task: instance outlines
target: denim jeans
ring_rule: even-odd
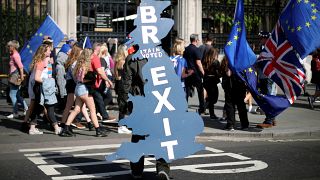
[[[19,101],[22,105],[23,104],[25,110],[27,110],[28,107],[24,99],[21,97],[20,92],[20,86],[16,86],[16,85],[10,83],[10,90],[9,95],[11,99],[13,107],[13,113],[16,114],[18,113],[18,103]]]

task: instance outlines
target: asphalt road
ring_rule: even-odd
[[[253,179],[265,180],[276,179],[320,179],[320,139],[286,139],[284,140],[242,141],[235,141],[199,140],[206,146],[205,150],[201,151],[196,154],[184,159],[174,161],[171,165],[171,177],[176,180],[195,179],[199,180],[218,179]],[[89,179],[97,178],[108,179],[131,179],[129,164],[127,160],[121,160],[113,162],[108,162],[104,160],[105,156],[109,153],[114,152],[121,142],[128,140],[126,137],[119,139],[114,139],[110,140],[101,138],[90,140],[82,140],[68,139],[63,141],[45,142],[35,141],[32,143],[25,143],[18,145],[14,143],[7,145],[0,150],[0,163],[1,179],[5,180],[10,179]],[[148,157],[145,162],[145,168],[144,179],[156,179],[154,158]]]

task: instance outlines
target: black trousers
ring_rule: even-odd
[[[142,175],[144,168],[144,157],[141,157],[137,163],[134,163],[130,162],[130,166],[131,168],[132,174],[136,176],[141,175]],[[161,171],[163,171],[167,173],[168,175],[170,172],[170,168],[169,164],[163,159],[161,158],[156,160],[156,170],[158,174]],[[131,142],[136,143],[140,141],[138,140],[144,140],[145,138],[145,136],[136,135],[132,135]]]
[[[41,84],[36,82],[33,88],[33,89],[35,96],[35,106],[32,113],[31,112],[30,119],[30,124],[36,125],[37,124],[36,119],[43,111],[43,107],[44,106],[40,105],[41,93],[42,92],[41,87],[42,89]],[[50,121],[54,124],[58,123],[54,113],[54,109],[55,105],[54,104],[52,105],[44,105],[45,109],[46,107],[48,117]]]
[[[215,105],[218,99],[219,91],[217,86],[218,85],[213,82],[212,83],[206,82],[204,82],[204,88],[205,88],[207,92],[207,96],[208,96],[206,99],[209,104],[208,105],[210,116],[214,116],[215,115],[214,110],[214,103]]]
[[[128,94],[125,90],[121,80],[116,80],[115,83],[115,89],[118,96],[117,95],[117,100],[119,108],[119,120],[123,119],[128,112],[128,101],[127,103],[128,98]]]
[[[197,78],[195,75],[188,77],[185,82],[186,90],[186,99],[188,103],[188,98],[191,93],[193,87],[191,86],[195,86],[197,90],[199,103],[199,113],[203,113],[205,109],[204,104],[204,95],[203,86],[201,78]]]
[[[95,105],[97,112],[101,113],[100,114],[103,118],[104,119],[108,119],[109,117],[108,113],[107,113],[105,105],[102,94],[99,90],[95,89],[92,89],[92,97],[93,95]]]
[[[246,89],[244,88],[234,88],[232,89],[224,89],[225,91],[225,107],[227,118],[227,126],[231,126],[234,127],[235,125],[235,108],[237,107],[239,115],[239,117],[242,129],[243,128],[248,127],[249,123],[248,118],[246,107],[246,105],[244,101],[244,99],[246,95]]]

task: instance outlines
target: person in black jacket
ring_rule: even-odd
[[[221,63],[221,64],[222,86],[225,92],[225,104],[227,124],[225,128],[226,130],[233,131],[235,127],[235,115],[236,105],[238,111],[241,125],[241,129],[244,130],[248,128],[249,126],[248,116],[247,114],[246,105],[244,101],[244,99],[246,95],[246,85],[234,74],[232,72],[228,67],[228,61],[226,55]]]
[[[128,101],[128,95],[129,93],[134,96],[145,96],[144,89],[145,79],[143,78],[142,71],[143,66],[147,63],[147,59],[132,59],[133,54],[137,51],[138,47],[139,46],[133,45],[133,47],[128,48],[129,55],[126,57],[125,63],[121,72],[121,83],[123,88],[124,94],[121,95]],[[134,179],[138,179],[142,178],[144,167],[144,157],[141,157],[137,163],[130,162],[131,172],[132,170],[132,175]],[[165,162],[165,160],[161,158],[156,160],[156,166],[157,172],[164,171],[169,174],[170,169],[169,164]],[[131,142],[137,143],[141,140],[144,140],[146,136],[133,134],[132,133]],[[129,101],[127,105],[129,114],[131,113],[133,108],[133,103]],[[132,48],[134,49],[132,52]]]
[[[210,119],[218,119],[214,112],[214,104],[217,102],[218,98],[219,92],[217,84],[220,83],[220,63],[218,60],[218,51],[217,49],[212,47],[213,48],[210,48],[206,55],[203,62],[203,66],[205,74],[203,80],[203,85],[207,93],[206,103],[207,101],[209,106]]]
[[[320,96],[320,47],[318,50],[313,53],[312,57],[311,66],[312,76],[311,83],[314,83],[316,85],[316,89],[313,96],[309,96],[308,99],[309,105],[311,109],[314,109],[314,105],[313,104],[318,97]]]

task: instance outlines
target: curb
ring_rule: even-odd
[[[290,138],[297,137],[303,138],[320,137],[320,130],[315,131],[297,132],[276,132],[256,133],[242,133],[244,132],[239,133],[235,132],[217,133],[203,133],[198,136],[197,135],[197,139],[211,139],[220,138],[218,139],[225,138],[243,138],[264,139]]]

